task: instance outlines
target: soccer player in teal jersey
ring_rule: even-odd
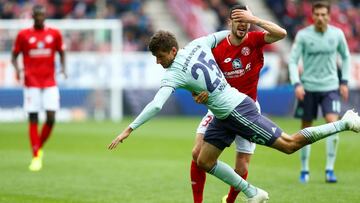
[[[218,160],[222,151],[234,141],[236,135],[241,135],[246,139],[261,145],[265,145],[285,153],[290,154],[305,146],[338,132],[349,130],[360,133],[360,117],[352,110],[347,111],[342,120],[319,126],[306,128],[290,136],[284,132],[274,123],[260,114],[253,100],[228,85],[217,65],[212,54],[211,49],[229,33],[225,31],[212,34],[192,41],[184,48],[179,50],[177,41],[172,33],[164,31],[158,31],[152,37],[149,44],[149,49],[156,58],[157,63],[162,65],[166,70],[161,82],[161,86],[154,98],[143,110],[133,122],[127,127],[107,146],[111,150],[126,139],[134,130],[153,117],[159,112],[166,101],[176,88],[183,88],[195,93],[199,93],[205,90],[209,92],[207,107],[214,113],[215,117],[211,122],[205,133],[204,142],[197,160],[197,165],[202,169],[233,187],[237,190],[241,190],[247,197],[247,203],[257,203],[266,201],[269,197],[267,192],[250,184],[240,176],[227,164]],[[234,11],[232,15],[232,19],[241,21],[241,13]]]
[[[330,13],[330,5],[326,2],[321,1],[313,3],[312,13],[314,24],[304,28],[298,32],[291,51],[291,56],[289,62],[289,68],[291,83],[295,85],[295,94],[298,101],[298,105],[294,116],[302,119],[302,128],[304,128],[312,126],[313,120],[317,118],[317,114],[318,106],[321,106],[323,115],[327,123],[338,121],[341,109],[339,92],[345,101],[348,99],[348,89],[347,82],[349,77],[350,61],[350,55],[346,41],[343,33],[340,29],[328,24]],[[334,171],[334,167],[339,137],[337,133],[327,138],[326,146],[327,152],[326,168],[325,170],[326,182],[331,183],[336,183],[337,181]],[[306,145],[301,151],[301,164],[300,181],[304,183],[308,182],[309,178],[309,167],[310,145]],[[338,79],[337,65],[337,56],[338,52],[341,57],[342,64],[341,71],[341,80]],[[303,65],[303,71],[299,79],[298,62],[300,57],[302,57]]]

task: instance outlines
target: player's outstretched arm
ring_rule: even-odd
[[[111,143],[108,147],[109,150],[115,149],[120,142],[122,143],[123,141],[124,140],[130,135],[133,130],[131,127],[128,127],[124,129],[122,133],[117,136]]]
[[[148,104],[132,123],[126,128],[125,127],[124,131],[115,138],[108,147],[108,149],[112,150],[112,149],[116,148],[116,146],[130,135],[132,131],[139,127],[147,121],[154,117],[162,108],[162,107],[172,93],[174,89],[171,87],[163,87],[159,89],[159,90],[152,101]]]

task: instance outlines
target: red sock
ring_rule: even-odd
[[[50,125],[46,123],[44,123],[42,129],[40,139],[41,143],[40,141],[40,147],[42,147],[50,135],[51,131],[53,127],[53,125]]]
[[[191,164],[191,169],[190,173],[192,188],[194,203],[202,203],[203,199],[203,195],[204,187],[206,179],[206,172],[198,167],[195,161],[193,160]]]
[[[30,121],[29,126],[29,132],[30,142],[31,144],[33,157],[37,157],[38,156],[38,152],[40,143],[40,139],[38,135],[38,127],[37,123],[31,123]]]
[[[240,192],[242,190],[238,191],[233,187],[230,187],[230,190],[228,194],[227,203],[234,203],[236,199],[236,198]],[[247,170],[245,174],[241,176],[244,180],[246,180],[248,175],[248,171]]]

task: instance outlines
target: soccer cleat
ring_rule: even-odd
[[[300,182],[303,183],[307,183],[309,180],[309,171],[301,171],[300,174]]]
[[[346,122],[346,124],[349,128],[349,130],[351,130],[357,133],[360,132],[360,118],[357,113],[352,110],[348,110],[343,116],[341,120],[345,122]]]
[[[29,166],[29,170],[35,172],[41,170],[42,166],[42,161],[40,157],[34,157],[32,160],[30,165]]]
[[[337,179],[335,175],[333,170],[327,170],[325,171],[326,175],[326,182],[329,183],[336,183],[337,181]]]
[[[247,203],[266,203],[267,200],[269,200],[269,196],[267,192],[259,188],[255,188],[257,189],[257,193],[254,197],[250,198],[247,199]]]

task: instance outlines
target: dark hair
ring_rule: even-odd
[[[32,12],[33,14],[40,13],[45,13],[45,7],[42,5],[35,5],[34,7],[33,5]]]
[[[178,49],[178,44],[176,39],[174,35],[171,33],[167,31],[159,30],[161,31],[157,31],[151,38],[149,44],[149,50],[154,54],[158,53],[160,51],[164,52],[168,52],[172,50],[173,46],[174,47]]]
[[[237,4],[239,5],[236,5],[232,7],[231,8],[229,13],[229,17],[231,20],[231,16],[234,10],[238,9],[243,10],[247,10],[246,6],[241,4]]]
[[[312,11],[313,13],[315,9],[322,8],[327,8],[329,14],[330,12],[331,7],[329,2],[327,1],[315,1],[314,3],[313,1],[312,7]]]

